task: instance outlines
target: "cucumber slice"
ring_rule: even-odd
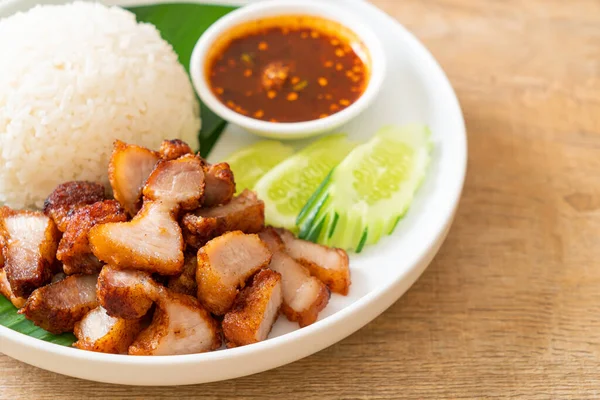
[[[225,161],[229,164],[231,169],[234,173],[236,184],[236,192],[240,193],[245,189],[253,189],[257,181],[266,173],[275,166],[290,156],[295,152],[293,148],[277,141],[261,141],[241,149],[231,154]]]
[[[296,224],[297,215],[312,194],[327,175],[357,144],[350,141],[342,133],[324,137],[314,142],[276,166],[259,179],[254,188],[258,195],[265,203],[265,216],[267,224],[283,227],[293,231],[297,231]]]
[[[384,127],[368,142],[355,148],[325,179],[309,200],[298,217],[299,236],[304,239],[359,252],[367,245],[376,243],[384,235],[392,233],[399,220],[405,215],[417,190],[426,174],[429,163],[432,146],[429,129],[422,125],[410,125],[403,127]]]

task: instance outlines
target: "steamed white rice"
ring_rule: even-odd
[[[154,25],[137,23],[133,14],[117,7],[110,8],[94,3],[78,3],[61,6],[39,6],[29,11],[0,20],[0,202],[13,207],[38,207],[58,183],[71,180],[99,181],[107,185],[107,165],[115,138],[156,149],[164,138],[179,138],[198,148],[197,136],[200,125],[199,107],[188,78],[171,46],[163,40]]]

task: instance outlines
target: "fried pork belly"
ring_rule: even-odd
[[[0,269],[3,269],[4,267],[4,261],[5,261],[3,253],[6,246],[6,241],[2,232],[2,230],[0,227]]]
[[[106,310],[107,314],[113,317],[131,320],[140,318],[147,314],[154,302],[158,297],[158,287],[157,283],[153,281],[150,274],[145,272],[133,270],[119,270],[106,265],[102,270],[98,278],[97,291],[98,300],[101,306]]]
[[[283,298],[282,292],[281,277],[279,273],[267,269],[258,272],[253,278],[252,283],[239,293],[233,307],[224,317],[222,324],[223,332],[229,347],[241,346],[258,342],[266,339],[279,314]]]
[[[145,199],[142,209],[131,221],[111,223],[94,226],[89,233],[89,241],[94,255],[103,262],[122,269],[133,268],[166,275],[177,275],[181,273],[184,261],[182,232],[174,216],[179,207],[186,209],[197,207],[203,191],[203,173],[201,160],[194,155],[187,155],[175,160],[159,162],[148,178],[143,190]]]
[[[231,200],[229,203],[211,208],[199,208],[195,212],[186,214],[182,219],[183,233],[186,244],[193,248],[199,248],[213,238],[221,235],[226,232],[238,230],[247,233],[257,233],[264,227],[264,203],[258,199],[255,193],[249,190],[244,190],[241,194]]]
[[[226,233],[210,241],[198,251],[198,267],[196,273],[196,278],[198,286],[198,297],[203,305],[211,312],[217,315],[223,315],[230,309],[234,302],[239,288],[243,288],[247,279],[259,270],[268,266],[271,259],[271,253],[257,235],[236,231]]]
[[[129,144],[116,140],[109,164],[108,173],[109,179],[115,199],[118,200],[130,216],[135,216],[141,207],[141,197],[144,184],[160,158],[158,153],[143,147]]]
[[[73,346],[83,350],[98,352],[120,354],[126,353],[128,348],[142,329],[141,319],[128,320],[112,317],[108,315],[103,307],[99,306],[86,314],[83,319],[75,324],[74,333],[78,340]]]
[[[203,194],[205,178],[201,160],[197,157],[190,154],[179,158],[175,160],[165,161],[160,161],[150,175],[143,190],[145,201],[150,200],[154,201],[159,200],[166,204],[172,202],[174,209],[178,206],[185,210],[191,210],[198,207]]]
[[[221,338],[217,321],[202,307],[196,298],[183,294],[175,293],[161,287],[160,295],[151,325],[140,333],[128,350],[129,355],[170,355],[200,353],[217,349],[221,346]]]
[[[284,303],[282,307],[282,311],[290,321],[297,321],[301,327],[308,326],[316,321],[320,312],[325,308],[329,301],[330,293],[326,286],[316,278],[311,276],[307,270],[288,255],[282,252],[274,253],[270,266],[271,269],[282,274],[282,287],[284,299]]]
[[[225,163],[211,164],[204,164],[205,183],[204,195],[202,201],[203,207],[214,207],[218,205],[228,203],[232,198],[235,192],[235,184],[233,172],[231,170],[229,164]]]
[[[145,202],[141,211],[130,222],[115,222],[94,226],[89,232],[89,243],[93,253],[100,260],[117,268],[124,269],[132,268],[167,275],[181,274],[184,262],[183,241],[181,230],[171,211],[172,205],[161,201]]]
[[[4,265],[4,269],[14,295],[18,297],[28,297],[33,290],[49,282],[55,269],[55,257],[60,234],[54,222],[41,212],[23,211],[16,211],[6,207],[0,207],[0,234],[2,238]]]
[[[195,297],[197,294],[196,271],[197,267],[197,254],[185,255],[183,271],[179,276],[170,277],[167,286],[173,292],[190,295]]]
[[[171,140],[164,140],[161,145],[159,152],[161,159],[166,160],[174,160],[184,155],[194,153],[188,144],[179,139],[173,139]]]
[[[159,355],[195,353],[212,350],[218,348],[221,342],[217,323],[194,297],[172,291],[156,283],[148,273],[132,270],[118,270],[105,265],[98,279],[98,297],[108,316],[137,321],[148,312],[153,303],[157,305],[152,322],[149,327],[139,334],[129,349],[129,354],[142,355]]]
[[[285,245],[287,253],[298,262],[308,269],[311,274],[326,284],[332,292],[347,295],[351,283],[350,276],[349,261],[347,253],[343,250],[338,248],[332,248],[296,238],[291,232],[283,229],[276,230],[280,235]]]
[[[105,188],[99,183],[84,181],[73,181],[63,183],[57,186],[44,202],[43,211],[48,217],[52,218],[61,232],[66,231],[69,213],[79,208],[105,199]]]
[[[25,304],[26,298],[15,296],[15,294],[13,293],[7,278],[6,276],[6,272],[4,269],[0,269],[0,293],[8,299],[15,307],[20,308]]]
[[[78,274],[95,274],[99,272],[103,264],[93,255],[89,245],[88,236],[89,230],[97,224],[104,224],[110,222],[123,222],[127,221],[127,217],[124,211],[116,200],[106,200],[82,207],[71,214],[68,219],[67,228],[59,244],[56,256],[63,264],[63,270],[67,275]]]
[[[53,275],[50,283],[55,283],[65,279],[68,276],[63,272],[59,272]]]
[[[75,323],[79,321],[91,310],[97,307],[96,289],[97,275],[72,275],[58,282],[36,289],[31,295],[19,313],[23,314],[36,325],[54,334],[73,331]]]
[[[264,228],[261,232],[258,233],[258,236],[272,253],[281,252],[285,252],[285,245],[281,237],[277,231],[273,227],[269,226]]]
[[[114,222],[94,226],[89,233],[89,241],[93,254],[100,260],[117,268],[126,269],[130,268],[154,272],[164,275],[181,275],[184,261],[182,232],[175,218],[179,208],[192,209],[197,207],[203,192],[204,181],[203,162],[195,155],[186,155],[175,160],[160,161],[149,176],[143,189],[144,203],[142,208],[130,222]]]
[[[258,235],[267,245],[273,254],[269,268],[281,274],[283,298],[282,312],[290,321],[297,322],[302,327],[312,324],[317,320],[319,312],[325,308],[329,301],[330,293],[326,285],[316,278],[310,275],[309,271],[285,252],[285,248],[283,243],[277,232],[272,228],[267,228]]]

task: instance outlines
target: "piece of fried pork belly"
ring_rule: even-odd
[[[112,317],[108,315],[103,307],[99,306],[86,314],[83,319],[75,324],[74,333],[78,340],[72,346],[84,350],[107,353],[122,354],[127,352],[128,348],[142,329],[142,324],[140,319],[128,320]]]
[[[285,245],[276,231],[272,228],[267,228],[258,235],[267,245],[273,254],[269,268],[281,274],[282,280],[283,301],[282,310],[283,314],[291,321],[296,322],[302,327],[312,324],[317,320],[319,312],[325,308],[329,301],[330,293],[325,284],[316,278],[310,275],[309,271],[285,252]]]
[[[332,248],[296,238],[291,232],[284,229],[277,229],[285,245],[287,253],[298,262],[308,269],[311,274],[326,284],[332,292],[347,295],[351,283],[348,254],[343,250],[338,248]]]
[[[167,275],[176,275],[182,272],[184,259],[183,248],[183,240],[181,230],[171,210],[171,204],[165,204],[160,201],[144,202],[142,210],[129,222],[116,222],[93,226],[89,232],[89,243],[93,253],[100,260],[117,268],[124,269],[137,269]]]
[[[45,201],[43,207],[43,212],[53,220],[61,232],[65,231],[67,226],[69,213],[82,207],[105,199],[105,187],[99,183],[86,181],[70,181],[58,185]]]
[[[63,264],[63,270],[67,275],[78,274],[95,274],[99,272],[103,265],[97,257],[93,255],[89,245],[88,236],[89,230],[97,224],[104,224],[110,222],[123,222],[127,221],[127,216],[119,203],[115,200],[105,200],[81,208],[70,214],[65,232],[59,244],[56,256]]]
[[[13,293],[7,278],[6,276],[6,272],[4,269],[0,269],[0,293],[8,299],[15,307],[20,308],[25,304],[26,298],[15,296],[15,294]]]
[[[233,172],[232,172],[228,163],[219,163],[217,164],[204,164],[205,182],[205,188],[202,203],[203,207],[214,207],[221,204],[226,204],[232,199],[235,192],[235,184]]]
[[[267,226],[257,234],[263,242],[272,253],[281,252],[285,252],[285,245],[281,237],[277,231],[271,226]]]
[[[127,319],[138,319],[148,312],[153,303],[157,304],[152,323],[135,340],[129,350],[129,354],[142,355],[161,355],[194,353],[212,350],[220,346],[221,340],[218,330],[218,324],[194,297],[172,291],[156,283],[148,273],[132,270],[118,270],[105,265],[100,275],[98,282],[98,295],[101,305],[106,308],[106,314],[113,317]]]
[[[36,325],[54,334],[73,331],[75,323],[79,321],[91,310],[98,306],[96,290],[97,275],[71,275],[61,281],[36,289],[27,300],[24,306],[18,312],[23,314]]]
[[[161,145],[159,152],[161,159],[166,160],[174,160],[178,158],[187,154],[192,154],[193,152],[189,145],[183,141],[179,139],[174,139],[170,140],[164,140]]]
[[[144,203],[142,209],[131,221],[102,224],[94,226],[89,233],[90,246],[94,255],[103,262],[122,269],[132,268],[167,275],[177,275],[182,272],[184,260],[183,249],[184,245],[181,229],[176,219],[176,213],[179,208],[196,207],[202,195],[203,183],[202,163],[197,157],[190,155],[175,160],[159,162],[148,179],[144,189]]]
[[[173,292],[190,295],[195,297],[197,294],[196,271],[198,263],[197,262],[197,254],[186,254],[185,257],[184,266],[181,275],[170,277],[167,286]]]
[[[135,270],[119,270],[107,265],[103,267],[98,278],[97,293],[99,304],[106,309],[107,314],[111,316],[126,319],[138,319],[144,316],[150,309],[158,295],[158,284],[154,281],[149,273]]]
[[[196,273],[196,278],[198,286],[198,297],[203,305],[211,312],[217,315],[223,315],[230,309],[234,302],[239,289],[244,287],[247,279],[259,270],[268,266],[271,259],[271,253],[257,235],[236,231],[226,233],[210,241],[198,251],[198,267]]]
[[[258,272],[253,278],[251,284],[242,290],[238,295],[233,307],[224,317],[222,324],[223,332],[229,347],[241,346],[258,342],[266,339],[278,317],[283,298],[282,292],[281,277],[279,273],[266,269]]]
[[[140,146],[129,144],[116,140],[114,144],[113,152],[109,164],[108,173],[109,179],[115,199],[119,201],[123,207],[130,216],[135,216],[141,207],[141,199],[142,191],[147,179],[157,163],[160,159],[159,153]]]
[[[227,232],[237,230],[247,233],[258,233],[264,226],[264,202],[258,199],[255,193],[249,190],[244,190],[241,194],[232,199],[229,203],[211,208],[200,208],[193,212],[185,215],[182,220],[183,234],[187,245],[196,249],[202,246],[210,240]]]
[[[284,298],[284,303],[282,307],[282,311],[290,321],[297,321],[301,327],[308,326],[316,321],[320,312],[325,308],[329,301],[330,293],[326,286],[317,278],[310,276],[309,272],[286,253],[280,252],[274,254],[270,266],[271,269],[282,274],[282,286]]]
[[[65,279],[68,276],[62,271],[59,272],[53,275],[50,283],[55,283]]]
[[[189,154],[175,160],[165,161],[160,161],[150,175],[143,190],[144,200],[149,200],[154,201],[159,200],[165,203],[172,203],[174,208],[178,206],[185,210],[191,210],[198,207],[203,194],[205,178],[202,161],[196,156]]]
[[[16,211],[6,207],[0,207],[0,235],[2,237],[4,268],[13,293],[18,297],[28,297],[33,290],[49,282],[56,267],[55,257],[60,234],[54,222],[47,216],[40,212],[26,211]]]
[[[221,338],[217,321],[213,319],[209,312],[202,307],[196,298],[183,294],[173,292],[161,286],[160,294],[151,324],[138,335],[128,351],[129,355],[170,355],[200,353],[217,349],[221,346]]]
[[[1,226],[0,229],[0,269],[3,269],[4,267],[4,261],[5,261],[3,252],[4,253],[6,245],[6,240],[4,237],[4,236]]]

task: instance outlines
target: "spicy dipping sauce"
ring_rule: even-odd
[[[367,53],[364,46],[353,32],[336,22],[313,16],[282,16],[255,21],[236,26],[221,37],[209,53],[205,67],[205,71],[211,90],[224,105],[241,114],[257,119],[274,122],[299,122],[323,118],[347,108],[359,98],[368,84],[370,69]]]

